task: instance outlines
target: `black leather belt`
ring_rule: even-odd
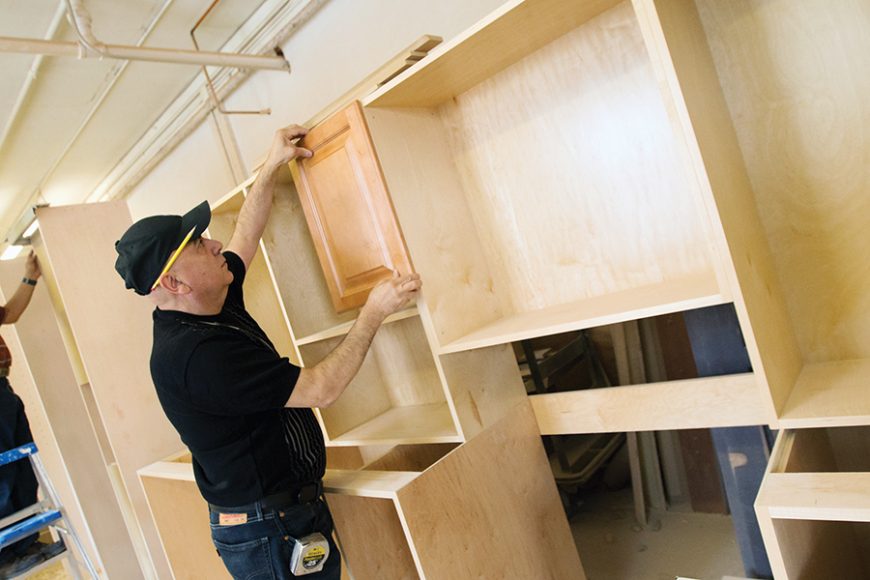
[[[272,509],[292,505],[310,503],[316,501],[321,495],[323,491],[322,481],[318,481],[306,484],[298,488],[289,491],[281,492],[267,496],[260,501],[261,507],[265,509]]]
[[[258,502],[261,509],[277,509],[290,506],[311,503],[317,500],[323,494],[323,489],[322,480],[301,485],[292,489],[267,496],[257,502],[245,505],[232,507],[220,506],[209,503],[209,507],[216,512],[227,513],[234,513],[251,512],[256,511]]]

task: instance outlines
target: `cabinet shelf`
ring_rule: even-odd
[[[758,501],[766,506],[769,511],[770,517],[778,519],[827,520],[861,522],[870,522],[870,495],[867,491],[870,487],[870,473],[809,473],[791,474],[771,474],[765,481],[763,493],[759,495]]]
[[[763,425],[767,417],[763,411],[762,394],[753,373],[602,388],[535,395],[530,397],[542,434],[605,433],[628,431],[664,430]]]
[[[306,345],[333,338],[346,335],[356,321],[352,320],[338,325],[326,330],[304,337],[297,339],[297,345]],[[387,317],[384,321],[384,325],[409,318],[419,316],[419,313],[416,306],[412,306],[404,309]]]
[[[503,69],[616,5],[620,0],[600,0],[580,2],[566,2],[562,0],[515,0],[508,2],[462,34],[430,51],[428,58],[415,67],[397,77],[371,96],[366,103],[375,106],[429,107],[447,101],[489,78]]]
[[[812,364],[804,366],[780,418],[781,427],[796,428],[859,425],[870,425],[870,399],[867,395],[868,379],[870,375],[870,358]]]
[[[324,492],[345,495],[389,499],[393,499],[398,491],[416,479],[420,474],[419,472],[401,471],[368,471],[327,469],[323,480]]]
[[[458,442],[462,440],[457,434],[450,410],[446,403],[426,404],[392,408],[367,422],[336,437],[331,437],[328,444],[332,446],[353,446],[370,444],[441,443]]]
[[[720,304],[728,302],[719,292],[714,273],[596,297],[519,314],[497,320],[440,348],[440,355],[522,340],[535,337],[555,334]]]

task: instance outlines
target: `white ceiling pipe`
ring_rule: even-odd
[[[79,54],[81,57],[88,56],[87,50],[88,50],[100,56],[105,56],[105,45],[94,37],[91,26],[92,22],[90,14],[86,9],[82,0],[65,0],[69,11],[71,23],[76,34],[80,41],[82,48],[87,49]]]
[[[201,52],[190,50],[141,47],[118,45],[103,45],[102,57],[132,60],[194,65],[221,66],[226,67],[277,70],[289,70],[289,64],[282,57],[222,53],[216,52]],[[79,46],[76,42],[51,41],[10,37],[0,37],[0,52],[24,53],[60,56],[79,57]]]
[[[51,166],[42,177],[39,184],[26,200],[24,212],[25,215],[32,214],[31,207],[34,201],[41,196],[43,188],[49,179],[53,176],[55,171],[60,165],[86,128],[118,81],[131,61],[127,60],[123,62],[112,71],[110,80],[85,117],[72,137],[66,144]],[[137,47],[144,43],[161,20],[175,0],[164,0],[163,4],[152,19],[137,43]],[[66,12],[63,0],[61,0],[60,13],[61,18]],[[6,237],[14,236],[13,232],[15,226]],[[42,58],[41,54],[38,58]]]
[[[16,100],[7,122],[0,137],[0,151],[1,153],[9,134],[14,126],[20,113],[21,109],[29,94],[43,61],[43,55],[40,54],[35,57],[29,71]],[[66,11],[63,0],[61,0],[54,16],[45,35],[45,40],[50,40],[54,37],[62,22]]]

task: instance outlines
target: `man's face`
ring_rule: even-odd
[[[233,275],[228,269],[226,261],[221,253],[222,245],[219,241],[201,237],[186,246],[173,266],[172,271],[179,280],[191,288],[193,292],[206,295],[221,291],[231,284],[233,280]]]

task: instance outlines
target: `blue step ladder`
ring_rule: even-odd
[[[77,580],[81,579],[79,564],[74,555],[68,548],[67,538],[72,540],[84,566],[93,580],[98,580],[98,576],[71,523],[66,518],[66,513],[38,455],[37,446],[32,442],[0,454],[0,466],[24,459],[29,459],[45,499],[0,520],[0,550],[48,527],[57,530],[67,549],[14,577],[23,578],[57,562],[62,558],[68,558],[72,575]]]

